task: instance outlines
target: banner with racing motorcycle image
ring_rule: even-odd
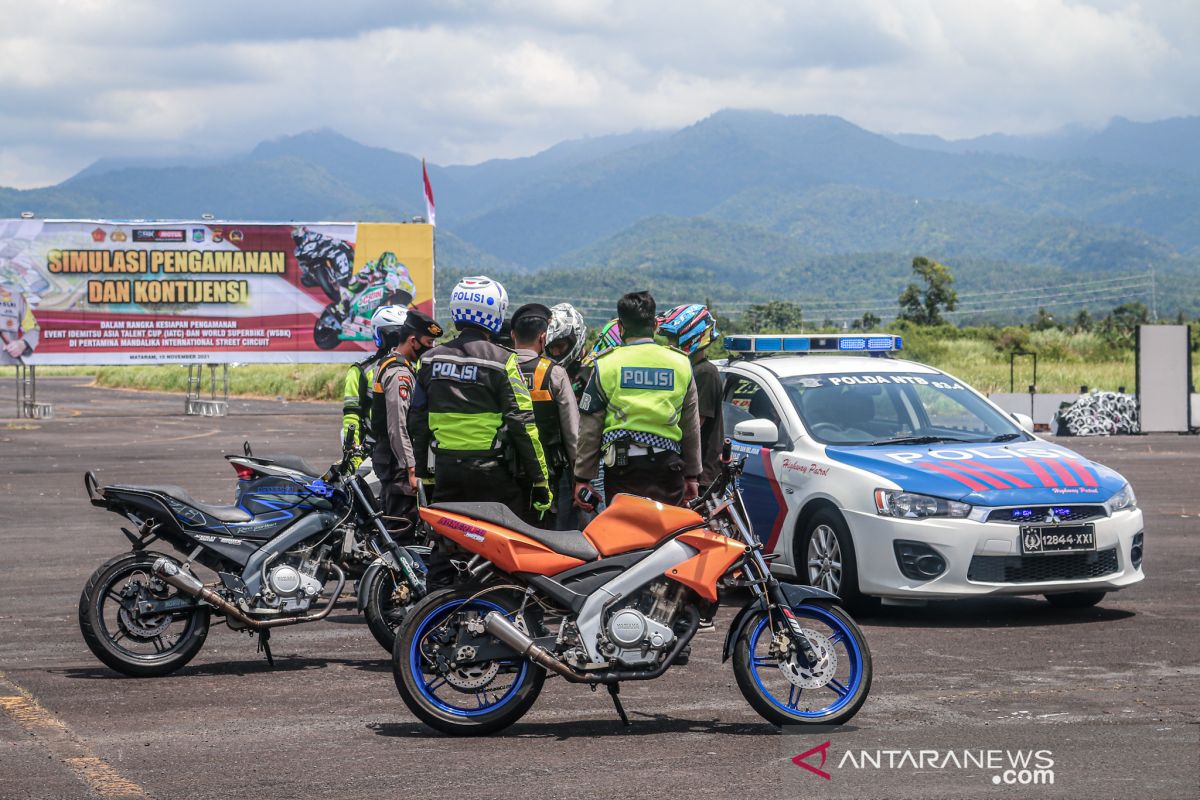
[[[0,365],[27,364],[92,365],[213,362],[272,363],[356,361],[375,348],[369,318],[381,303],[403,304],[433,314],[434,272],[433,227],[424,223],[297,223],[64,221],[24,219],[0,221]]]

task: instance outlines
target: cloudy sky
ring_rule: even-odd
[[[170,2],[163,0],[1,0],[0,53],[0,185],[26,187],[56,183],[102,156],[225,155],[247,150],[260,140],[327,126],[362,142],[412,153],[445,164],[530,154],[563,139],[633,130],[681,127],[724,107],[841,115],[871,130],[936,133],[954,139],[991,132],[1038,133],[1070,124],[1098,126],[1116,114],[1140,121],[1200,113],[1200,4],[1194,0],[698,0],[442,0]]]

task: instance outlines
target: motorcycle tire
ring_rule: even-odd
[[[396,584],[395,577],[386,569],[381,569],[374,573],[369,585],[364,586],[360,585],[358,591],[364,596],[364,614],[369,629],[376,640],[390,654],[395,646],[396,633],[409,609],[397,605],[392,598]]]
[[[775,726],[834,725],[845,723],[857,713],[869,694],[872,677],[872,662],[865,638],[856,623],[839,607],[824,604],[806,603],[792,609],[802,628],[815,623],[841,637],[838,643],[845,642],[845,654],[838,657],[849,665],[849,676],[845,683],[835,678],[817,688],[802,688],[792,685],[778,664],[767,664],[771,657],[758,654],[759,646],[770,643],[771,629],[767,615],[761,611],[749,620],[734,646],[732,664],[738,686],[746,700],[765,719]],[[820,704],[827,696],[832,698],[826,705],[808,709],[809,698],[815,696]],[[770,678],[777,689],[774,693],[766,685],[764,678]],[[783,689],[787,690],[787,697],[783,698]],[[761,641],[765,631],[766,641]]]
[[[80,629],[86,644],[97,658],[112,669],[132,677],[159,677],[172,673],[187,664],[201,649],[209,631],[210,609],[203,607],[171,616],[176,620],[186,615],[185,628],[173,644],[160,648],[158,643],[152,644],[154,653],[138,653],[121,646],[120,641],[161,642],[163,636],[148,636],[148,629],[140,633],[130,630],[129,623],[148,625],[151,631],[159,623],[132,618],[126,611],[122,616],[119,598],[114,597],[115,586],[124,579],[129,587],[139,573],[149,582],[153,564],[162,554],[146,551],[122,554],[106,562],[92,574],[81,593],[78,611]],[[117,613],[116,631],[111,630],[105,618],[105,607],[109,602]]]
[[[421,644],[427,636],[450,618],[465,611],[483,615],[492,609],[509,616],[516,612],[521,603],[511,595],[492,592],[476,598],[480,588],[476,585],[447,588],[427,595],[408,612],[397,634],[393,651],[393,674],[399,694],[412,713],[432,728],[453,736],[483,736],[507,728],[521,718],[535,702],[542,688],[546,675],[544,668],[514,654],[512,660],[487,662],[472,675],[466,670],[457,671],[454,678],[461,683],[483,680],[478,673],[486,675],[494,664],[499,670],[490,681],[472,693],[465,692],[444,674],[426,682],[421,666],[429,661],[422,656]],[[503,691],[495,689],[496,700],[487,704],[488,688],[498,678],[516,672],[512,685]],[[440,697],[433,692],[447,685],[463,696],[463,706],[453,705],[454,696]]]
[[[327,260],[315,266],[314,270],[317,282],[330,301],[337,304],[341,299],[341,294],[340,287],[333,273],[333,269]]]
[[[338,331],[329,327],[325,323],[325,319],[333,317],[333,306],[329,306],[318,318],[314,324],[313,334],[314,342],[320,350],[331,350],[336,348],[341,342]]]

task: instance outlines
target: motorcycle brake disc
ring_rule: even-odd
[[[122,630],[134,639],[143,640],[151,640],[163,634],[171,624],[172,618],[170,614],[147,615],[138,614],[126,603],[131,600],[134,605],[144,595],[154,595],[153,591],[138,583],[130,583],[121,591],[122,599],[118,613],[118,623]]]
[[[480,664],[471,664],[463,667],[448,671],[444,676],[447,682],[457,690],[473,690],[485,687],[494,680],[499,671],[499,662],[492,661]]]
[[[825,686],[833,677],[837,670],[838,660],[834,647],[827,636],[812,629],[803,629],[804,634],[810,642],[817,657],[817,663],[811,668],[801,667],[794,652],[790,658],[780,660],[779,669],[791,684],[800,688],[811,689]]]

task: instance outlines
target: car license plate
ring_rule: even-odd
[[[1022,553],[1029,555],[1070,552],[1092,551],[1096,549],[1094,525],[1087,524],[1083,525],[1037,526],[1020,526]]]

